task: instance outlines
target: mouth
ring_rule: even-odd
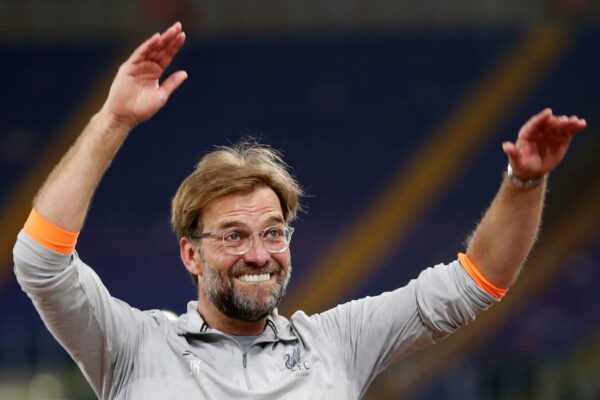
[[[256,283],[265,282],[271,280],[271,279],[274,274],[264,273],[262,274],[244,274],[237,277],[237,279],[243,282],[248,283]]]

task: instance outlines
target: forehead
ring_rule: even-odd
[[[255,228],[266,223],[275,222],[283,222],[283,215],[279,199],[275,192],[269,187],[259,187],[249,192],[236,192],[214,199],[207,204],[203,211],[202,221],[205,230],[211,230],[229,225],[247,226]]]

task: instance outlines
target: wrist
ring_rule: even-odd
[[[507,175],[510,181],[517,187],[525,190],[537,187],[545,182],[547,178],[547,174],[543,175],[542,177],[529,179],[522,179],[516,175],[509,162],[507,169]]]
[[[136,124],[132,119],[121,117],[117,115],[103,107],[102,109],[95,114],[93,118],[97,120],[97,122],[103,125],[108,129],[112,131],[125,133],[126,134],[134,128]]]
[[[106,153],[111,159],[128,136],[132,128],[130,124],[125,121],[120,120],[104,110],[101,110],[92,117],[88,126],[81,135],[81,139],[84,147],[90,149],[94,152],[99,152]]]

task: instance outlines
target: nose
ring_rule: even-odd
[[[254,265],[261,267],[268,263],[269,259],[271,258],[271,254],[269,252],[266,248],[264,243],[261,237],[255,235],[251,248],[244,255],[244,260],[247,264]]]

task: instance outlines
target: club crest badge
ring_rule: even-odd
[[[303,359],[301,350],[298,346],[290,352],[283,354],[285,368],[291,372],[297,377],[309,375],[310,365],[308,361]]]

